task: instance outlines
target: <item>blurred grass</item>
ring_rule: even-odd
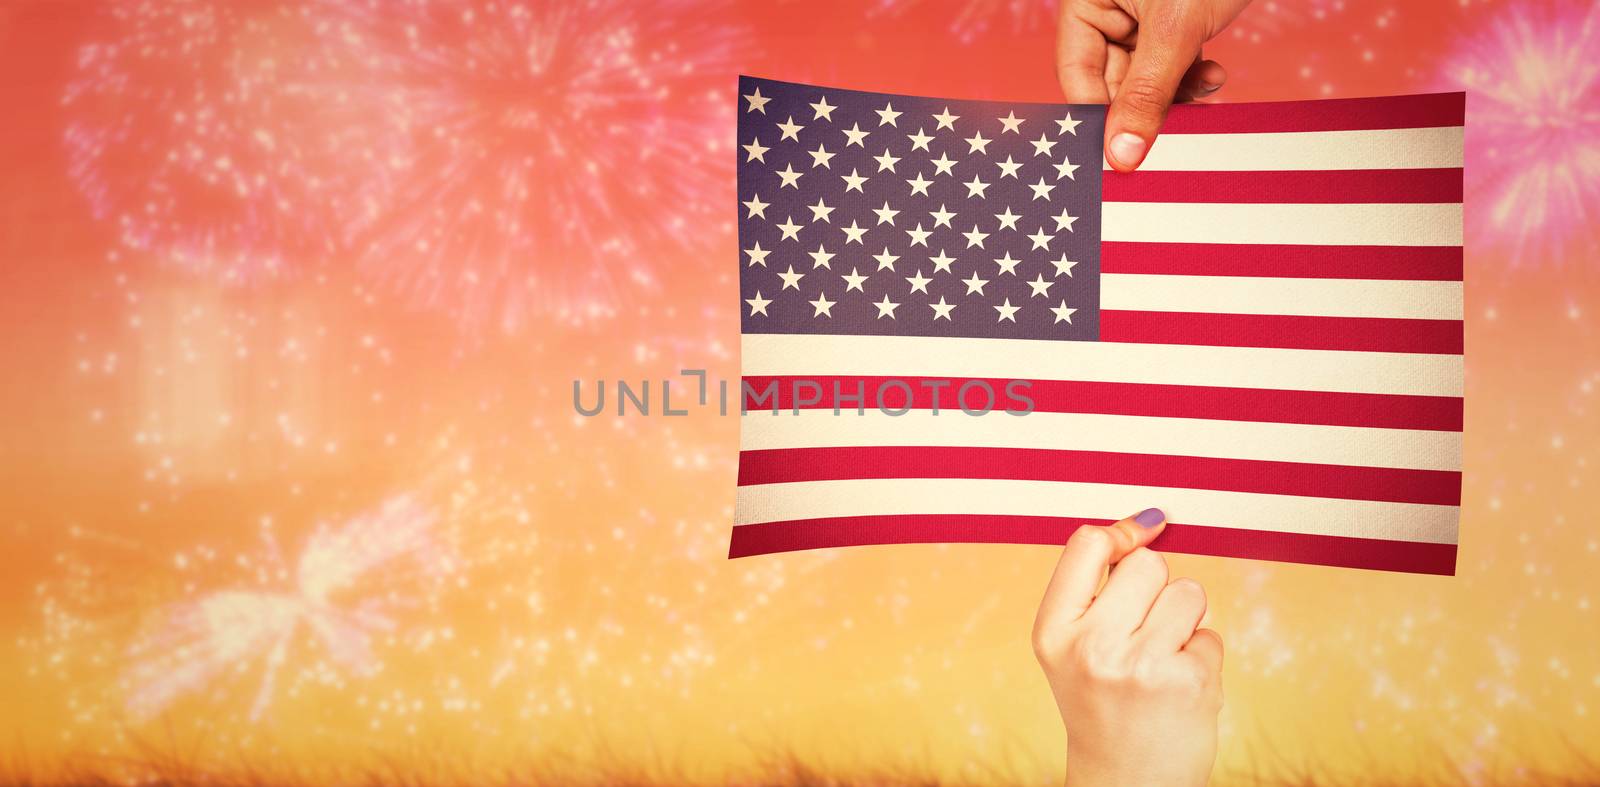
[[[35,772],[27,757],[14,754],[0,762],[0,785],[7,787],[107,787],[133,785],[156,787],[307,787],[330,784],[358,787],[461,787],[482,785],[658,787],[701,784],[723,787],[964,787],[984,785],[1060,784],[1059,779],[1040,779],[1035,768],[1031,774],[973,765],[971,775],[954,777],[911,763],[845,768],[815,765],[787,752],[761,758],[745,775],[712,780],[696,777],[682,765],[616,757],[547,757],[523,767],[478,769],[437,752],[418,753],[420,757],[378,758],[361,767],[317,766],[315,770],[284,761],[198,765],[192,755],[142,745],[132,757],[85,757],[57,765],[50,773]],[[1442,759],[1438,767],[1406,775],[1327,777],[1321,765],[1284,763],[1271,758],[1242,771],[1214,773],[1212,783],[1221,787],[1429,787],[1451,785],[1574,787],[1600,784],[1600,762],[1589,751],[1575,746],[1576,765],[1561,773],[1547,772],[1534,763],[1519,765],[1506,763],[1479,773],[1465,773]],[[1338,764],[1340,772],[1358,771],[1347,761]],[[1369,772],[1382,772],[1382,763],[1370,763]]]

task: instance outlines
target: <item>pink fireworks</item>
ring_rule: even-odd
[[[1600,199],[1600,8],[1591,4],[1523,5],[1499,13],[1479,33],[1465,38],[1456,54],[1445,62],[1444,77],[1452,87],[1468,91],[1466,166],[1469,241],[1508,249],[1517,260],[1560,262],[1594,242]]]
[[[360,131],[343,112],[334,60],[315,49],[311,23],[300,4],[240,4],[194,0],[163,2],[127,0],[107,5],[95,35],[78,51],[77,72],[64,93],[63,106],[67,119],[64,137],[71,173],[96,217],[111,226],[124,246],[154,256],[159,262],[241,283],[280,273],[298,260],[328,252],[337,236],[329,216],[338,200],[360,198],[361,185],[344,177],[349,159],[373,152],[370,145],[351,145],[350,137]]]
[[[644,5],[613,0],[572,3],[468,3],[457,0],[330,0],[318,11],[335,20],[322,30],[332,44],[352,51],[363,67],[363,100],[369,101],[373,132],[405,152],[379,162],[386,192],[347,217],[363,268],[417,303],[453,314],[470,332],[489,327],[513,333],[537,315],[572,323],[609,315],[658,283],[665,261],[720,238],[733,159],[730,151],[734,33],[720,22],[719,6],[681,2]]]

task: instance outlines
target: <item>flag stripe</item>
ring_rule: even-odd
[[[997,514],[1115,519],[1157,504],[1177,521],[1195,524],[1272,531],[1455,544],[1458,507],[1450,506],[1291,496],[1119,484],[957,478],[953,479],[854,479],[784,483],[738,487],[735,524],[819,518],[903,514]]]
[[[1234,104],[1178,105],[1172,107],[1161,129],[1163,135],[1250,132],[1294,132],[1463,126],[1465,121],[1465,93],[1445,93],[1437,94],[1322,100],[1313,102],[1293,101]]]
[[[1462,201],[1463,184],[1461,168],[1431,169],[1343,170],[1259,172],[1224,171],[1220,172],[1142,171],[1133,173],[1103,172],[1102,197],[1107,202],[1249,203],[1446,203]]]
[[[1116,310],[1101,313],[1101,340],[1114,342],[1312,349],[1415,353],[1460,354],[1463,350],[1463,333],[1461,320],[1438,320],[1262,315],[1215,314]]]
[[[822,548],[905,543],[998,543],[1060,545],[1081,525],[1107,525],[1112,519],[1087,519],[1055,516],[973,515],[926,515],[910,514],[779,521],[733,527],[729,558]],[[1238,557],[1319,565],[1443,575],[1453,575],[1457,551],[1456,545],[1260,531],[1170,523],[1152,546],[1162,551]]]
[[[1461,246],[1382,246],[1360,245],[1329,246],[1272,244],[1158,243],[1124,241],[1101,244],[1101,269],[1103,273],[1227,276],[1266,276],[1288,278],[1461,281],[1463,277],[1463,251]]]
[[[772,334],[744,334],[741,339],[743,373],[748,376],[785,375],[895,375],[962,378],[1044,379],[1451,397],[1462,396],[1462,356],[1432,354],[1340,351],[1008,339],[933,338],[910,336],[851,336]]]
[[[797,416],[790,411],[753,410],[742,417],[741,450],[885,445],[1052,449],[1068,446],[1078,450],[1154,454],[1445,471],[1461,470],[1460,433],[1417,430],[1393,430],[1319,425],[1077,413],[1050,413],[969,415],[954,409],[913,410],[897,415],[872,408],[863,413],[804,410]],[[968,401],[975,409],[983,402]]]
[[[1100,308],[1112,310],[1338,317],[1396,318],[1424,320],[1460,320],[1462,316],[1462,282],[1423,281],[1186,276],[1145,274],[1103,274]]]
[[[1372,204],[1248,204],[1149,202],[1105,202],[1102,207],[1102,238],[1106,241],[1134,241],[1180,243],[1253,243],[1276,244],[1429,246],[1458,245],[1462,242],[1462,207],[1460,203]]]
[[[1460,432],[1464,420],[1461,398],[1219,387],[1047,380],[1024,380],[1036,412],[1069,412],[1288,423]],[[953,395],[970,382],[983,382],[1002,395],[1011,380],[998,378],[951,378],[863,376],[787,377],[783,376],[748,376],[743,379],[751,391],[743,403],[747,410],[773,409],[774,399],[757,400],[775,382],[776,408],[793,412],[796,406],[795,383],[802,379],[816,383],[820,389],[819,400],[801,408],[854,410],[873,407],[873,394],[892,379],[904,383],[912,390],[911,408],[931,410],[937,395],[943,409],[953,409]],[[903,388],[890,388],[885,391],[885,405],[893,409],[906,406]],[[862,402],[844,400],[859,391],[865,395]],[[835,390],[843,394],[836,402]]]
[[[1260,171],[1368,169],[1420,169],[1461,168],[1463,164],[1463,129],[1459,127],[1382,130],[1353,130],[1314,132],[1266,133],[1162,134],[1141,164],[1138,172],[1175,171]],[[1102,174],[1111,167],[1102,161]]]
[[[1105,483],[1441,505],[1460,505],[1460,472],[1209,458],[1174,455],[1072,450],[959,447],[863,446],[859,447],[762,450],[747,451],[740,457],[739,486],[859,478],[974,478]]]

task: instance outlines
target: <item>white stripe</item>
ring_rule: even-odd
[[[1101,308],[1116,310],[1350,317],[1401,318],[1451,320],[1462,320],[1462,282],[1446,281],[1364,280],[1128,274],[1102,274]]]
[[[875,409],[874,394],[869,389],[864,414],[849,406],[836,416],[831,409],[802,410],[798,416],[791,411],[756,410],[742,416],[740,450],[873,446],[942,446],[1076,450],[1430,470],[1457,471],[1461,468],[1462,437],[1460,432],[1075,413],[1035,412],[1020,417],[1002,412],[1009,400],[998,390],[996,411],[982,416],[969,415],[959,410],[913,410],[897,417]],[[971,400],[976,407],[982,397],[974,391]]]
[[[1173,521],[1189,524],[1279,532],[1450,544],[1456,543],[1459,509],[1454,506],[1377,502],[1205,490],[1063,482],[968,479],[855,479],[783,483],[740,487],[736,507],[736,525],[796,519],[903,514],[973,514],[1083,517],[1115,520],[1154,504],[1160,506]]]
[[[1189,242],[1243,244],[1300,244],[1408,246],[1460,246],[1464,240],[1461,203],[1350,204],[1285,204],[1104,202],[1101,234],[1104,241]]]
[[[1447,168],[1463,167],[1463,127],[1437,127],[1405,129],[1251,133],[1175,134],[1160,135],[1140,169],[1144,171],[1245,171]]]
[[[1045,340],[767,334],[742,334],[742,374],[752,376],[787,375],[877,375],[1092,381],[1461,397],[1463,388],[1463,360],[1459,355],[1226,347]]]

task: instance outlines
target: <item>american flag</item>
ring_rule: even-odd
[[[738,183],[744,413],[732,557],[832,546],[919,542],[1061,543],[1079,525],[1105,523],[1156,505],[1172,522],[1154,546],[1170,551],[1437,574],[1454,574],[1460,500],[1463,372],[1462,191],[1463,94],[1174,108],[1145,164],[1133,175],[1102,168],[1103,106],[964,101],[859,92],[745,77],[739,85]]]

